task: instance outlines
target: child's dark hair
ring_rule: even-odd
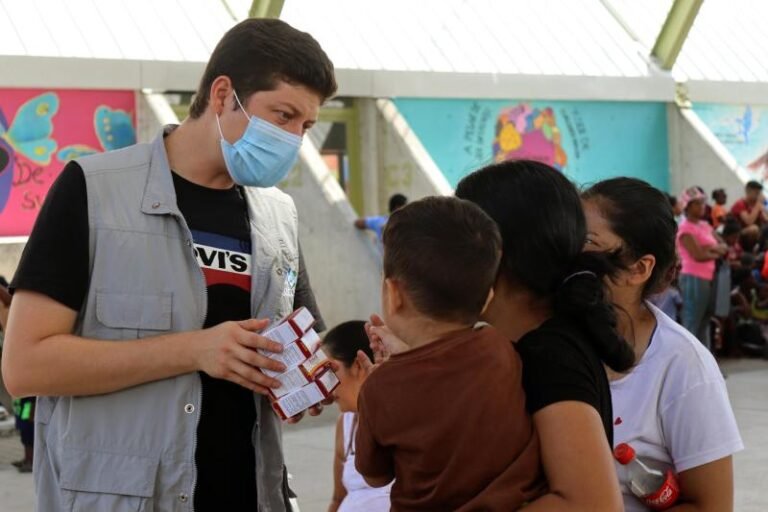
[[[502,236],[503,252],[499,274],[511,283],[518,284],[537,296],[551,301],[554,316],[564,318],[583,327],[601,359],[616,371],[628,370],[634,363],[634,351],[617,332],[617,321],[615,309],[606,299],[604,278],[611,266],[603,254],[584,252],[587,230],[580,197],[576,188],[562,173],[543,163],[526,160],[500,162],[474,172],[461,181],[456,190],[456,196],[476,203],[497,222]]]
[[[735,235],[739,235],[741,232],[741,227],[739,223],[734,219],[727,219],[723,227],[723,231],[722,236],[727,237]]]
[[[422,314],[435,319],[471,324],[478,320],[495,280],[501,253],[501,240],[496,224],[477,205],[452,197],[429,197],[409,204],[394,212],[388,220],[383,235],[385,277],[399,281],[416,309]]]
[[[644,255],[654,255],[656,262],[652,273],[643,290],[643,298],[662,291],[670,284],[673,269],[677,262],[676,245],[677,223],[664,193],[644,181],[634,178],[619,177],[602,181],[592,186],[584,192],[582,197],[586,200],[594,201],[610,225],[611,229],[622,241],[622,247],[614,251],[612,259],[620,270]]]
[[[279,19],[250,18],[239,23],[226,32],[211,54],[189,112],[192,120],[201,117],[208,105],[211,85],[221,75],[229,77],[240,101],[243,105],[254,92],[274,90],[279,81],[303,85],[318,94],[323,101],[335,94],[337,87],[332,63],[317,41],[310,34],[297,30]],[[240,108],[233,101],[233,108]]]
[[[667,199],[668,203],[671,208],[675,208],[677,206],[678,202],[678,198],[674,195],[670,194],[666,194]]]
[[[388,208],[390,214],[406,205],[408,201],[407,197],[402,194],[398,193],[390,196]]]
[[[369,341],[365,331],[365,321],[348,321],[338,325],[325,334],[322,345],[327,354],[333,358],[342,362],[347,369],[352,366],[356,359],[358,351],[363,351],[372,362],[374,358]]]

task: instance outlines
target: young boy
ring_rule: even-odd
[[[725,223],[727,218],[728,212],[725,206],[727,202],[727,195],[724,189],[721,188],[713,190],[712,197],[714,204],[711,209],[711,222],[714,228],[717,229],[721,225]]]
[[[391,332],[408,346],[408,350],[394,355],[371,374],[362,387],[358,405],[359,421],[356,443],[356,467],[370,485],[380,488],[395,479],[391,494],[392,511],[425,511],[514,510],[542,492],[538,440],[525,409],[525,398],[521,382],[521,362],[510,342],[489,326],[475,326],[491,297],[501,253],[500,235],[494,222],[478,207],[469,202],[449,197],[432,197],[409,204],[391,215],[384,232],[384,278],[382,298],[384,320]]]

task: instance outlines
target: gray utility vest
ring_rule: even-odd
[[[36,413],[35,479],[38,511],[157,512],[193,510],[193,493],[197,473],[195,465],[196,430],[201,410],[201,380],[195,372],[99,396],[39,398]],[[208,309],[205,279],[195,257],[191,233],[178,208],[162,134],[153,142],[80,159],[87,186],[90,248],[90,282],[87,297],[76,324],[75,334],[107,343],[201,329]],[[252,273],[251,307],[252,317],[276,319],[289,313],[293,308],[294,280],[285,278],[298,270],[297,214],[292,199],[276,189],[246,188],[252,243]],[[254,394],[258,418],[252,434],[255,449],[259,511],[276,512],[290,511],[281,442],[281,425],[266,399]]]

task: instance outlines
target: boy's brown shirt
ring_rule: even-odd
[[[364,385],[359,398],[359,424],[356,442],[356,466],[362,475],[374,478],[396,478],[391,495],[392,511],[466,511],[473,510],[510,511],[544,492],[538,440],[525,406],[525,397],[521,380],[522,369],[520,359],[512,344],[490,326],[475,330],[468,329],[393,357],[372,373]]]

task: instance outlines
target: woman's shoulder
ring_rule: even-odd
[[[533,359],[555,362],[565,360],[583,359],[600,365],[598,356],[583,330],[580,326],[563,320],[550,319],[539,327],[531,331],[521,338],[515,345],[524,363]]]
[[[704,382],[723,379],[716,361],[710,351],[692,334],[681,325],[669,317],[653,305],[648,304],[657,319],[657,326],[652,338],[651,345],[640,363],[655,367],[654,373],[664,373],[666,378],[676,381],[684,387],[691,387]]]

